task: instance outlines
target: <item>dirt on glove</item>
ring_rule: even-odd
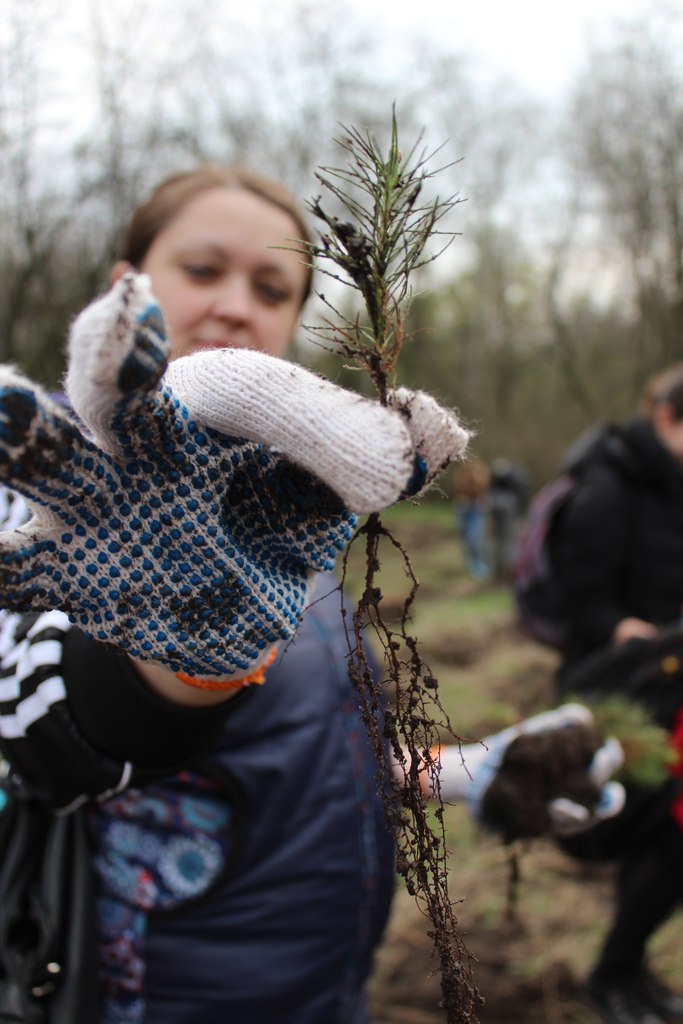
[[[485,795],[482,806],[483,818],[508,842],[521,838],[547,834],[552,830],[548,806],[556,798],[565,797],[592,809],[599,800],[601,788],[589,777],[588,770],[591,760],[604,741],[597,729],[589,725],[577,724],[546,734],[524,734],[515,739],[506,750],[500,769]]]

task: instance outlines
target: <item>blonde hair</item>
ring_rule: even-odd
[[[254,173],[238,165],[222,166],[206,163],[188,171],[178,173],[164,180],[156,187],[147,200],[137,207],[122,234],[119,250],[119,258],[139,269],[156,237],[189,202],[201,193],[217,188],[246,191],[258,196],[288,214],[296,224],[300,241],[311,242],[311,236],[299,204],[285,187],[278,182]],[[308,267],[302,303],[309,297],[312,286],[312,269]]]

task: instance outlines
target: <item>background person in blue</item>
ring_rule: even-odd
[[[488,579],[490,573],[489,560],[487,521],[489,503],[490,471],[485,462],[478,458],[472,457],[454,468],[451,484],[451,495],[455,508],[457,526],[463,549],[465,565],[471,576],[480,581]]]

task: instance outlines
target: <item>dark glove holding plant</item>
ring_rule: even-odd
[[[342,390],[302,368],[255,351],[229,350],[201,353],[167,365],[169,350],[161,316],[145,276],[130,274],[79,316],[71,330],[67,392],[88,433],[29,381],[7,367],[0,368],[0,479],[27,497],[32,517],[25,526],[0,536],[0,603],[11,610],[61,608],[90,636],[177,671],[210,678],[239,679],[265,662],[277,641],[291,637],[304,610],[311,572],[329,569],[353,533],[355,514],[378,510],[427,485],[443,466],[464,453],[469,436],[453,415],[427,396],[402,390],[393,397],[397,408],[387,409]]]
[[[441,795],[445,800],[465,799],[474,818],[506,840],[544,835],[568,836],[588,830],[600,822],[618,814],[624,805],[625,793],[623,786],[612,778],[623,764],[624,752],[615,737],[604,738],[597,728],[591,709],[579,704],[569,703],[552,710],[540,713],[475,743],[442,747],[437,751],[440,768],[439,780]]]
[[[481,771],[476,774],[470,800],[481,801],[477,812],[484,824],[501,833],[506,840],[549,834],[564,837],[589,830],[600,822],[618,814],[624,805],[625,793],[623,785],[611,778],[623,765],[624,753],[615,737],[604,738],[597,728],[591,710],[583,705],[570,703],[548,712],[543,712],[483,741],[488,752]]]

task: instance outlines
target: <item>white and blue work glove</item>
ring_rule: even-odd
[[[240,679],[264,663],[278,641],[292,637],[304,608],[312,572],[329,569],[352,535],[356,513],[374,512],[426,487],[451,460],[463,456],[470,436],[454,415],[423,394],[401,389],[392,395],[393,408],[383,408],[286,361],[246,349],[204,352],[168,363],[169,349],[162,318],[145,275],[129,274],[77,318],[70,333],[67,393],[81,425],[32,383],[8,367],[0,367],[0,480],[26,497],[32,517],[26,525],[0,535],[0,606],[17,611],[61,608],[88,636],[177,671],[213,679]]]
[[[625,802],[625,791],[622,784],[611,779],[625,761],[622,747],[614,737],[604,739],[597,733],[592,712],[583,705],[572,703],[534,716],[476,743],[441,747],[439,751],[441,796],[447,800],[465,799],[473,817],[491,830],[499,832],[507,839],[545,835],[565,837],[582,832],[619,813]],[[530,743],[528,737],[536,737],[542,742]]]

